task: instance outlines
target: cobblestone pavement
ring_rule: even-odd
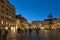
[[[22,32],[18,34],[16,33],[14,37],[12,34],[11,38],[7,38],[7,40],[60,40],[60,32],[51,30],[43,30],[39,31],[38,35],[37,33],[34,29],[31,33],[27,32]]]

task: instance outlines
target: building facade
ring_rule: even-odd
[[[53,24],[51,24],[51,29],[55,29],[60,28],[60,18],[53,18],[52,21]],[[50,27],[50,25],[48,19],[46,19],[45,18],[44,23],[45,28],[49,29]]]
[[[15,23],[16,18],[15,11],[15,7],[11,4],[10,4],[8,0],[0,0],[0,27],[5,28],[9,28],[7,29],[11,30],[16,26]]]
[[[20,15],[16,15],[16,29],[19,27],[23,29],[24,28],[26,28],[28,23],[26,18],[25,18]]]
[[[32,28],[39,28],[44,27],[43,21],[32,21]]]

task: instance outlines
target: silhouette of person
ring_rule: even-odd
[[[2,36],[2,31],[0,27],[0,40],[1,40]]]
[[[19,32],[20,34],[21,30],[18,26],[17,31],[18,34]]]
[[[4,29],[3,31],[2,40],[7,40],[7,38],[8,30]]]
[[[31,34],[32,30],[33,29],[29,29],[29,34]]]
[[[27,29],[25,29],[25,32],[27,32]]]
[[[39,33],[39,29],[37,27],[36,31],[38,35]]]

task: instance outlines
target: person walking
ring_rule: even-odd
[[[21,30],[18,26],[17,31],[18,34],[19,32],[20,34]]]
[[[33,29],[29,29],[29,34],[31,34],[32,30]]]
[[[36,31],[37,34],[39,34],[39,28],[37,28]]]

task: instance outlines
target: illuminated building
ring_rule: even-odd
[[[60,28],[60,18],[54,18],[52,19],[53,21],[52,20],[53,24],[51,26],[52,29],[55,29]],[[45,28],[49,29],[49,22],[47,18],[46,20],[45,18],[44,23]]]
[[[27,23],[27,19],[26,19],[19,14],[20,15],[16,15],[16,28],[20,27],[21,28],[25,28],[26,27],[28,22]]]
[[[43,21],[32,21],[32,28],[39,28],[44,27]]]
[[[16,26],[15,23],[16,17],[15,13],[15,9],[13,5],[8,2],[10,1],[6,0],[0,0],[0,27],[8,29],[7,28],[10,30]]]
[[[16,15],[16,30],[19,26],[21,29],[21,23],[22,25],[21,19],[22,21],[22,16],[20,15]]]

